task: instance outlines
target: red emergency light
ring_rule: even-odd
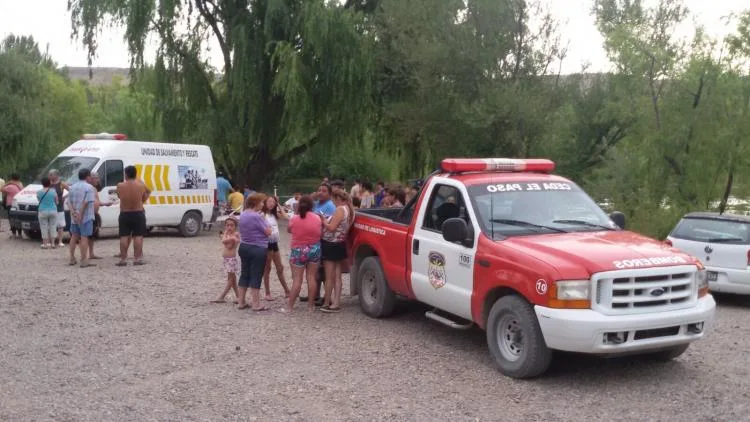
[[[498,158],[474,158],[460,159],[448,158],[441,161],[441,167],[443,171],[452,173],[471,172],[493,171],[508,172],[536,172],[549,173],[553,171],[555,167],[555,163],[547,159],[520,159]]]
[[[127,140],[127,136],[124,134],[117,134],[102,133],[98,134],[84,134],[81,139],[86,140]]]

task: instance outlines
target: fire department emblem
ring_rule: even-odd
[[[445,263],[445,258],[442,254],[435,252],[430,252],[428,256],[429,263],[428,268],[428,278],[431,285],[436,289],[438,289],[444,286],[446,282]]]

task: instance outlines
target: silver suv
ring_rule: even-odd
[[[666,243],[684,251],[700,259],[706,267],[710,291],[718,292],[750,295],[750,216],[704,212],[686,214],[667,237]]]

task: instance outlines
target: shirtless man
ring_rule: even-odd
[[[137,172],[135,166],[127,166],[124,170],[126,180],[117,186],[117,192],[120,203],[119,228],[120,244],[120,261],[116,266],[126,266],[127,253],[132,238],[134,246],[134,265],[143,265],[142,257],[143,243],[143,238],[147,230],[145,214],[143,205],[148,199],[151,193],[147,186],[140,180],[137,179]]]

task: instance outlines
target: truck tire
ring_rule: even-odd
[[[652,353],[646,355],[647,359],[658,362],[667,362],[673,360],[681,355],[689,348],[689,344],[683,344],[685,345],[674,346],[670,348],[662,350]]]
[[[495,302],[490,311],[487,323],[486,333],[489,350],[497,369],[506,376],[519,379],[536,377],[544,373],[549,367],[554,353],[546,345],[534,311],[531,305],[519,296],[509,295],[502,298]]]
[[[34,240],[39,240],[43,237],[42,236],[40,231],[24,229],[23,232],[26,236],[28,238]]]
[[[362,311],[367,315],[374,318],[379,318],[386,317],[392,314],[395,307],[396,301],[395,295],[389,286],[383,272],[379,257],[367,257],[360,263],[357,277],[359,288],[359,301]]]
[[[179,231],[182,236],[187,237],[194,237],[198,235],[201,231],[202,223],[201,215],[196,211],[189,211],[185,213],[179,226]]]

